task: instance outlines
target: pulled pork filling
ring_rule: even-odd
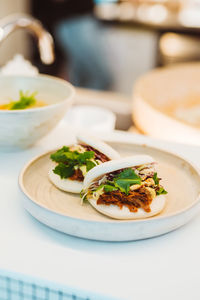
[[[72,180],[83,181],[84,179],[84,177],[82,171],[78,168],[79,169],[75,169],[74,174],[70,177],[68,177]]]
[[[92,198],[96,200],[97,205],[117,205],[121,210],[125,206],[132,212],[137,212],[140,207],[146,212],[150,212],[151,210],[150,206],[154,198],[158,195],[164,194],[168,193],[164,189],[159,183],[161,179],[157,177],[157,173],[155,172],[154,163],[144,165],[131,168],[123,169],[119,170],[109,173],[98,179],[91,184],[86,197]]]
[[[138,208],[142,208],[147,212],[151,212],[150,205],[153,199],[152,194],[144,187],[142,187],[135,191],[130,191],[128,195],[118,190],[119,191],[108,192],[110,193],[105,193],[101,195],[100,196],[97,201],[97,204],[103,204],[108,205],[112,204],[117,205],[121,210],[123,206],[124,206],[128,207],[131,212],[137,212]]]

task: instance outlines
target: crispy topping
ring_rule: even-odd
[[[133,191],[138,190],[141,186],[141,184],[135,184],[131,186],[130,185],[130,190]]]
[[[152,178],[147,178],[144,182],[145,187],[146,186],[150,186],[148,187],[153,186],[155,185],[154,179]]]

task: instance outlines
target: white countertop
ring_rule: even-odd
[[[108,295],[118,299],[141,300],[151,299],[155,300],[176,299],[186,300],[190,299],[195,300],[200,299],[199,279],[200,275],[200,215],[178,230],[159,237],[147,240],[132,242],[116,243],[100,242],[81,239],[63,234],[55,231],[38,222],[25,211],[22,205],[23,195],[19,189],[17,179],[20,170],[26,162],[34,156],[50,148],[55,148],[57,144],[71,142],[73,137],[69,129],[65,129],[64,125],[60,124],[58,128],[33,148],[19,152],[11,153],[0,153],[0,265],[0,269],[23,273],[62,284],[87,290],[90,297],[90,291]],[[119,138],[124,141],[128,139],[140,143],[144,143],[165,148],[180,153],[195,163],[200,165],[200,148],[166,143],[141,136],[117,132],[113,134],[107,134],[106,138],[115,140]]]

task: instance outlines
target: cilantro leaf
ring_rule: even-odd
[[[65,162],[66,160],[65,152],[68,152],[69,151],[69,147],[63,146],[63,147],[55,152],[56,153],[51,154],[50,158],[54,161],[57,162]]]
[[[105,192],[110,192],[114,191],[119,190],[124,193],[128,194],[131,185],[136,184],[141,184],[141,179],[135,172],[135,171],[130,168],[124,170],[114,177],[113,181],[106,181],[106,183],[102,185],[101,184],[101,188],[103,186]]]
[[[92,151],[87,151],[83,153],[79,153],[78,151],[70,151],[69,147],[63,146],[63,147],[55,152],[56,153],[51,154],[50,158],[54,161],[57,162],[73,163],[75,165],[81,165],[86,164],[86,162],[90,159],[94,157],[94,152]]]
[[[119,188],[121,192],[123,192],[127,194],[129,193],[130,187],[132,185],[137,184],[141,184],[141,179],[127,179],[123,178],[125,179],[119,179],[115,180],[115,186]]]
[[[118,190],[118,188],[111,185],[105,184],[104,186],[104,190],[106,193]]]
[[[97,187],[95,191],[99,191],[99,190],[103,189],[105,193],[111,192],[117,190],[118,190],[118,188],[112,185],[105,183],[107,184],[102,184]]]
[[[119,188],[121,192],[128,194],[130,189],[130,186],[136,184],[141,184],[142,181],[140,177],[136,174],[134,170],[130,168],[123,170],[121,173],[114,178],[115,187]]]
[[[122,178],[128,179],[126,178],[135,179],[140,179],[140,177],[136,174],[134,170],[130,168],[126,169],[121,172],[120,171],[120,175],[119,173],[115,178],[120,179],[124,179]]]
[[[79,157],[80,154],[76,151],[72,151],[68,150],[70,151],[64,152],[65,160],[67,162],[74,161],[78,161]]]
[[[154,173],[153,178],[153,179],[155,183],[156,186],[157,184],[156,193],[157,195],[166,194],[168,193],[163,187],[159,185],[160,180],[161,179],[157,177],[157,173]]]
[[[108,193],[114,191],[119,190],[127,195],[128,195],[130,190],[130,186],[136,184],[142,184],[142,179],[137,175],[133,169],[129,168],[127,168],[118,174],[112,179],[114,180],[108,180],[103,184],[102,184],[95,190],[98,190],[103,188],[105,193]],[[154,178],[153,176],[156,186],[157,184],[156,190],[156,194],[159,195],[163,194],[167,194],[167,191],[161,186],[159,184],[160,179],[157,177],[157,173],[154,173]]]
[[[54,153],[50,155],[51,160],[55,161],[59,165],[54,169],[54,173],[58,175],[62,178],[66,178],[70,177],[74,174],[75,170],[75,166],[77,167],[86,166],[86,171],[88,171],[97,165],[90,159],[94,158],[95,154],[93,151],[86,151],[80,154],[77,150],[71,151],[69,147],[63,146],[62,148],[58,150]]]
[[[64,164],[62,162],[60,163],[54,168],[53,172],[61,177],[61,179],[70,177],[71,176],[74,174],[74,168],[72,166],[68,166]]]
[[[169,193],[162,187],[160,187],[156,192],[157,195],[165,194]]]
[[[153,176],[153,179],[156,185],[160,185],[159,184],[160,179],[157,177],[157,173],[155,172]]]
[[[20,97],[18,101],[14,101],[11,106],[10,109],[13,110],[21,109],[25,109],[35,104],[36,103],[35,94],[36,96],[37,92],[35,92],[31,94],[30,95],[28,91],[26,92],[20,91]]]
[[[133,169],[129,168],[127,168],[118,174],[112,179],[114,180],[107,180],[105,183],[100,185],[96,190],[102,189],[103,188],[105,193],[111,192],[114,191],[119,190],[123,193],[128,194],[130,190],[130,186],[136,184],[142,184],[142,179],[137,175]],[[154,173],[154,179],[156,186],[157,184],[156,190],[156,194],[159,195],[163,194],[167,194],[167,191],[161,186],[159,184],[160,179],[157,177],[157,173]]]
[[[77,153],[79,154],[78,159],[79,163],[82,164],[86,163],[86,161],[91,159],[94,158],[95,154],[94,151],[86,151],[82,153]]]
[[[96,166],[94,162],[88,160],[86,163],[86,168],[87,172],[92,169],[92,168]]]
[[[96,191],[98,191],[104,187],[104,184],[102,184],[98,186],[95,190]]]
[[[115,185],[114,181],[111,181],[107,180],[105,184],[106,185],[108,185],[115,186]]]

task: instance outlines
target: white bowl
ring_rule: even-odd
[[[159,68],[148,73],[141,77],[136,83],[134,88],[133,103],[133,118],[136,125],[142,132],[153,137],[178,142],[200,145],[200,67],[200,63],[186,63],[166,68]],[[199,119],[199,124],[194,125],[196,119]],[[186,109],[184,107],[185,103],[188,103]],[[173,114],[168,112],[173,110]],[[193,106],[195,101],[197,103]],[[180,116],[180,111],[182,115]]]
[[[68,109],[72,104],[75,91],[72,85],[65,81],[51,76],[41,75],[35,77],[25,76],[0,76],[0,105],[12,99],[17,99],[19,96],[19,90],[32,92],[37,91],[37,99],[45,101],[48,105],[47,106],[29,109],[19,110],[0,110],[0,151],[9,150],[16,150],[16,149],[29,147],[52,130],[63,117]]]

